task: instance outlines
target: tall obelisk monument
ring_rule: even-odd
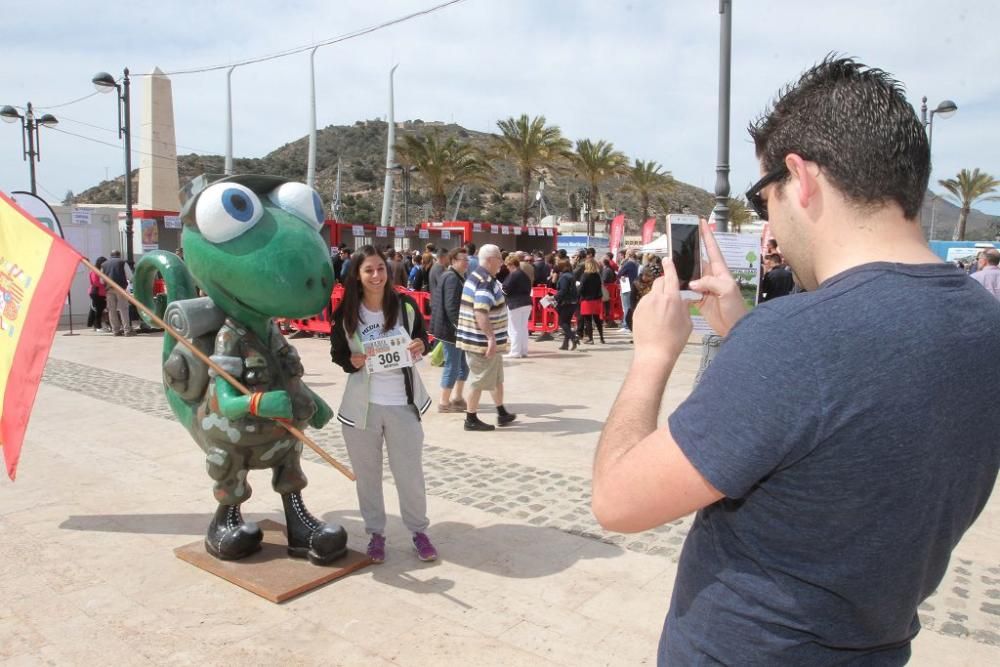
[[[137,208],[147,211],[160,211],[175,212],[180,210],[179,183],[171,82],[159,68],[154,68],[153,73],[145,79],[143,113],[141,125],[139,189]]]

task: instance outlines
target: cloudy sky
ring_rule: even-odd
[[[494,131],[496,120],[523,113],[544,115],[570,138],[606,139],[632,158],[658,161],[681,180],[713,191],[715,182],[719,45],[719,17],[717,0],[465,0],[441,10],[365,36],[321,48],[316,54],[318,126],[386,116],[387,69],[396,62],[396,118],[453,121],[474,130]],[[38,165],[39,194],[56,201],[123,172],[122,151],[114,130],[117,119],[112,95],[94,95],[70,105],[54,107],[91,94],[91,77],[102,69],[118,76],[126,65],[133,74],[133,124],[140,125],[144,74],[157,67],[168,73],[231,63],[315,43],[434,6],[444,0],[228,1],[201,3],[161,0],[104,1],[51,0],[44,4],[8,3],[0,27],[5,63],[0,69],[0,105],[31,103],[61,119],[57,130],[41,129],[42,160]],[[832,50],[892,72],[904,85],[915,108],[926,94],[931,109],[946,97],[958,103],[958,114],[934,121],[933,182],[974,166],[1000,176],[1000,75],[999,4],[968,0],[840,0],[824,3],[778,0],[734,0],[731,133],[732,189],[739,193],[757,177],[757,167],[745,129],[779,89]],[[237,157],[257,157],[308,133],[308,53],[239,68],[233,74],[234,152]],[[225,145],[225,71],[172,75],[178,151],[223,154]],[[28,189],[28,164],[22,161],[18,126],[0,124],[0,190]],[[1000,215],[1000,204],[985,204],[980,209]]]

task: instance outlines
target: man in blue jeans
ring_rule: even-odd
[[[464,352],[455,346],[456,332],[464,283],[468,264],[468,254],[463,246],[448,252],[449,268],[440,275],[431,292],[431,334],[444,346],[445,362],[441,379],[442,394],[437,410],[442,413],[464,413],[467,405],[463,395],[465,382],[468,378],[470,370]],[[458,398],[452,398],[454,393]]]
[[[701,294],[700,311],[725,341],[697,387],[662,426],[656,422],[665,386],[692,330],[688,304],[681,299],[676,271],[670,261],[634,313],[634,359],[600,438],[594,466],[593,509],[603,527],[624,532],[644,531],[697,511],[682,552],[659,648],[659,664],[820,665],[832,664],[905,665],[920,624],[916,609],[941,582],[953,550],[986,504],[1000,469],[1000,414],[993,394],[967,382],[968,377],[1000,377],[1000,303],[962,272],[929,251],[919,222],[930,171],[928,136],[898,83],[883,71],[832,56],[806,72],[751,129],[763,177],[746,194],[761,219],[768,221],[804,291],[762,304],[749,313],[707,223],[700,226],[710,262],[691,288]],[[749,400],[769,378],[767,401]]]

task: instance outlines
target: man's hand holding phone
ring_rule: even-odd
[[[689,288],[703,296],[698,303],[700,311],[712,328],[722,336],[726,336],[732,328],[748,311],[739,288],[731,274],[715,238],[705,221],[700,221],[701,234],[709,258],[702,268],[702,277],[690,283]]]
[[[662,366],[669,370],[683,351],[693,328],[688,305],[681,297],[680,284],[675,267],[671,261],[664,261],[663,266],[663,276],[655,280],[650,290],[640,301],[633,318],[633,338],[635,346],[634,364],[642,366]]]

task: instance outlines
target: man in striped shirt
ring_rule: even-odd
[[[466,352],[470,371],[469,384],[471,388],[467,401],[467,410],[464,428],[468,431],[492,431],[495,427],[480,420],[477,415],[478,405],[482,391],[489,391],[494,401],[498,415],[497,426],[507,426],[516,419],[516,415],[507,411],[503,404],[503,369],[502,354],[508,350],[507,329],[507,310],[501,284],[494,278],[502,263],[500,250],[496,245],[486,244],[480,248],[478,255],[478,266],[470,272],[464,285],[456,334],[456,346]]]

